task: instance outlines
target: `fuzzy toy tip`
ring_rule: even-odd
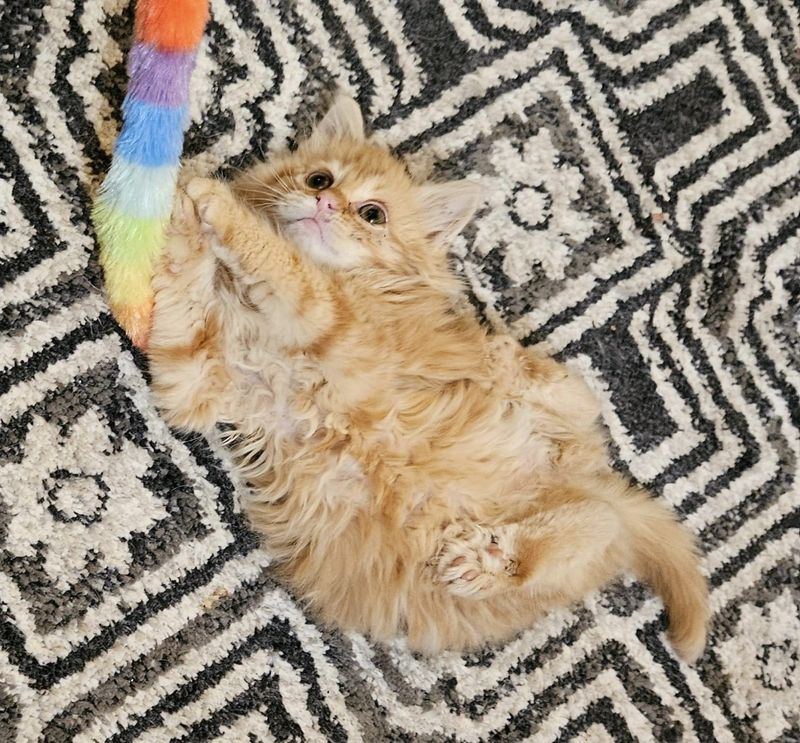
[[[147,348],[151,329],[153,305],[153,300],[151,296],[146,302],[135,305],[110,304],[111,310],[114,317],[117,322],[127,334],[134,346],[143,351]]]

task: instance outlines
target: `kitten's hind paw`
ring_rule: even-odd
[[[518,561],[513,554],[511,527],[505,526],[492,531],[477,525],[460,526],[454,525],[445,531],[442,544],[434,563],[435,581],[444,584],[451,593],[466,598],[482,598],[509,590],[517,586]]]

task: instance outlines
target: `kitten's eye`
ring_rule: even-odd
[[[373,225],[381,225],[387,223],[387,216],[385,210],[380,205],[373,203],[368,203],[363,205],[358,209],[358,213],[364,220]]]
[[[323,190],[330,187],[333,183],[333,178],[330,173],[323,171],[317,171],[309,175],[306,180],[306,184],[311,188],[315,190]]]

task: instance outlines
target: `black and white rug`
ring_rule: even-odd
[[[379,136],[406,156],[417,172],[478,178],[486,187],[486,203],[453,252],[484,316],[527,342],[546,342],[588,378],[600,398],[619,465],[671,503],[703,543],[715,617],[710,647],[694,668],[679,663],[665,644],[661,604],[637,583],[620,584],[542,622],[505,647],[468,657],[414,658],[398,643],[387,648],[318,628],[276,582],[237,505],[237,486],[204,440],[177,437],[161,422],[149,399],[145,364],[120,335],[104,307],[88,211],[118,129],[132,16],[127,0],[6,0],[0,3],[0,734],[1,741],[539,741],[800,741],[800,603],[797,464],[800,457],[800,10],[791,0],[574,0],[296,0],[216,0],[196,75],[186,163],[198,172],[237,167],[285,142],[319,113],[325,92],[338,83],[358,96]]]

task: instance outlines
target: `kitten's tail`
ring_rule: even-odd
[[[702,652],[705,645],[710,614],[707,583],[699,568],[698,554],[693,537],[668,508],[646,492],[632,488],[629,493],[623,517],[632,536],[633,556],[632,569],[661,596],[667,610],[670,622],[668,635],[677,652],[688,662],[696,660]]]

